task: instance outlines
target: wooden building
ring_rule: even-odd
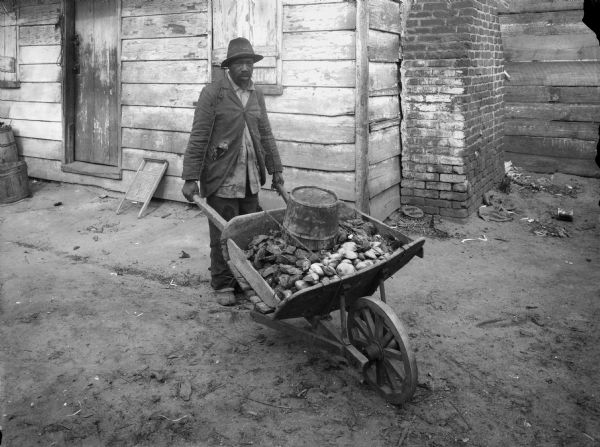
[[[98,186],[117,191],[126,191],[143,157],[165,158],[170,162],[167,173],[155,196],[182,201],[180,173],[198,93],[218,72],[230,38],[247,36],[264,59],[255,66],[255,81],[263,87],[273,130],[283,161],[287,189],[302,185],[318,185],[335,191],[340,199],[353,203],[377,217],[384,218],[400,206],[400,114],[398,80],[400,49],[401,5],[399,0],[245,0],[0,0],[0,120],[12,125],[21,155],[27,163],[30,177]],[[261,194],[267,206],[277,198],[269,189]]]
[[[600,176],[600,171],[594,162],[600,122],[600,45],[594,33],[583,22],[583,0],[511,0],[500,16],[505,58],[505,68],[509,78],[505,84],[506,119],[505,126],[505,157],[515,164],[537,172],[552,172],[557,171],[585,176]]]

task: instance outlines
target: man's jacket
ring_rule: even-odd
[[[261,185],[266,181],[266,171],[270,174],[283,171],[281,162],[267,115],[263,94],[258,89],[251,91],[245,109],[226,77],[203,88],[198,101],[188,144],[184,157],[182,177],[185,180],[200,180],[200,192],[203,197],[207,197],[215,193],[233,168],[242,147],[244,128],[247,123],[258,163]]]

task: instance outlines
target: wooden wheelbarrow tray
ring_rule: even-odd
[[[340,202],[340,219],[359,217],[373,224],[381,236],[391,236],[403,245],[394,251],[389,258],[374,265],[326,285],[320,284],[299,291],[283,301],[278,300],[274,291],[246,258],[244,251],[254,236],[281,229],[285,209],[266,211],[236,217],[227,222],[200,198],[195,196],[195,201],[211,221],[221,229],[224,255],[233,274],[243,289],[251,288],[267,307],[271,313],[251,311],[251,316],[255,321],[272,328],[304,338],[310,342],[347,358],[352,364],[361,369],[365,380],[379,392],[389,403],[400,404],[410,399],[416,389],[418,372],[416,362],[406,330],[390,306],[386,305],[385,281],[406,264],[415,256],[423,257],[424,238],[411,239],[381,222],[345,204]],[[335,327],[330,314],[334,311],[339,311],[340,328]],[[310,327],[296,325],[298,318],[304,318],[310,323]],[[371,296],[379,289],[380,299]]]

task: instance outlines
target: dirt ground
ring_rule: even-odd
[[[419,367],[419,385],[412,400],[401,407],[387,404],[343,358],[323,352],[298,339],[261,326],[249,318],[249,302],[230,309],[217,305],[208,286],[208,249],[206,220],[197,207],[155,200],[148,215],[138,220],[135,206],[116,216],[120,194],[91,187],[34,181],[32,198],[0,207],[0,421],[3,446],[451,446],[600,446],[600,325],[600,180],[560,175],[526,177],[521,185],[512,183],[510,194],[494,193],[506,204],[507,197],[517,206],[510,222],[485,221],[476,215],[464,223],[435,220],[414,221],[396,214],[389,222],[413,238],[425,234],[425,257],[415,258],[387,282],[388,301],[407,328]],[[574,221],[558,221],[553,216],[559,207],[574,210]]]

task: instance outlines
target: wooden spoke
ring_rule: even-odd
[[[399,319],[389,306],[381,301],[370,297],[363,297],[356,300],[353,307],[349,309],[347,319],[350,342],[369,360],[363,369],[364,379],[390,402],[398,404],[406,401],[413,396],[417,383],[417,370],[416,361],[409,343],[409,337]]]

